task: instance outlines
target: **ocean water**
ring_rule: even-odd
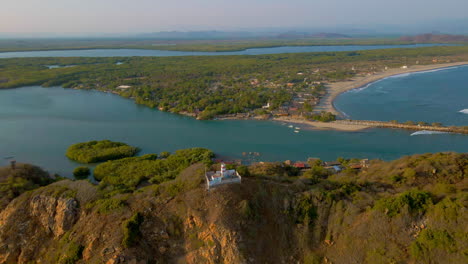
[[[177,56],[205,56],[228,55],[258,55],[269,54],[292,53],[315,52],[355,51],[362,50],[387,49],[392,48],[411,48],[437,46],[446,46],[450,44],[412,44],[410,45],[351,45],[329,46],[289,46],[265,48],[254,48],[241,51],[215,52],[201,52],[179,51],[152,50],[138,49],[100,49],[78,50],[61,50],[39,51],[9,52],[0,52],[0,58],[40,57],[121,57],[144,56],[154,56],[158,57]]]
[[[334,103],[337,109],[350,118],[354,119],[369,120],[397,120],[401,122],[410,121],[437,122],[447,125],[468,126],[468,66],[450,67],[449,68],[399,75],[387,78],[376,82],[361,88],[349,91],[337,97]]]
[[[338,157],[375,158],[389,160],[416,153],[447,151],[467,152],[468,142],[466,135],[441,134],[410,136],[414,131],[383,129],[373,129],[357,132],[348,132],[301,129],[299,133],[294,133],[294,129],[283,123],[267,121],[198,121],[188,117],[167,113],[137,105],[132,101],[115,95],[93,91],[76,90],[59,88],[25,87],[16,89],[0,90],[0,165],[5,165],[9,161],[4,158],[12,156],[19,162],[26,162],[39,165],[52,172],[70,177],[72,171],[78,164],[67,159],[64,154],[68,146],[78,142],[107,139],[125,142],[143,149],[141,153],[156,153],[192,147],[206,147],[221,155],[236,158],[246,158],[242,152],[259,152],[260,156],[248,160],[281,161],[288,160],[304,160],[310,157],[318,157],[324,160],[333,160]]]

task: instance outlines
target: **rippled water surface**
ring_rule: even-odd
[[[136,105],[133,101],[115,95],[92,91],[84,91],[59,88],[26,87],[17,89],[0,90],[0,165],[7,163],[6,157],[14,156],[19,162],[27,162],[39,165],[53,172],[68,176],[77,164],[68,160],[64,155],[67,147],[72,144],[85,141],[107,139],[125,142],[142,148],[142,153],[156,153],[191,147],[204,147],[209,148],[222,155],[239,158],[243,157],[242,152],[260,152],[259,160],[304,160],[308,157],[317,157],[327,160],[333,160],[340,156],[347,157],[393,159],[406,155],[426,152],[451,151],[466,152],[468,148],[468,138],[463,135],[430,135],[410,136],[414,131],[382,129],[372,129],[359,132],[320,131],[303,129],[296,133],[285,124],[267,121],[201,121]]]

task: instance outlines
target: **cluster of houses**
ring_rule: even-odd
[[[317,164],[317,163],[333,173],[339,172],[346,168],[357,170],[365,169],[369,167],[369,159],[362,159],[358,162],[347,164],[345,165],[337,161],[323,162],[317,158],[310,158],[305,162],[300,161],[294,162],[288,160],[284,162],[285,165],[289,165],[304,171],[311,169],[311,164]],[[220,171],[206,171],[205,175],[207,187],[207,191],[215,187],[226,184],[241,183],[243,177],[234,169],[228,170],[226,167],[226,163],[235,164],[240,164],[240,161],[234,162],[220,162]],[[261,164],[264,162],[258,162]]]
[[[294,162],[294,163],[289,160],[283,162],[287,165],[297,168],[301,170],[307,170],[311,168],[310,164],[314,164],[318,161],[320,161],[320,165],[334,173],[336,173],[341,171],[346,168],[348,168],[356,170],[360,170],[369,167],[369,160],[367,159],[363,159],[358,162],[347,164],[345,167],[341,162],[335,161],[323,162],[321,161],[317,158],[309,158],[307,162],[300,161]]]
[[[277,109],[271,111],[271,114],[277,116],[299,116],[303,110],[303,105],[307,103],[312,106],[317,105],[320,100],[320,96],[311,93],[313,92],[309,89],[317,89],[323,86],[323,83],[319,81],[309,81],[305,77],[303,82],[298,83],[290,82],[281,84],[272,82],[268,80],[261,82],[255,78],[250,80],[250,85],[255,86],[263,85],[270,88],[280,88],[286,86],[287,89],[293,90],[294,96],[292,101],[283,105]],[[268,103],[261,108],[270,110],[271,105]],[[302,91],[303,89],[299,88],[298,89],[299,85],[305,85],[307,91]],[[296,74],[300,76],[304,75],[303,71]]]

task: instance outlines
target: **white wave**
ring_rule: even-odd
[[[448,132],[434,131],[424,130],[420,130],[422,131],[417,131],[411,134],[411,136],[424,135],[441,134],[448,134]]]
[[[398,74],[387,77],[382,79],[383,80],[389,78],[389,79],[392,78],[398,78],[410,76],[412,73],[401,73],[403,74]]]
[[[442,71],[446,70],[457,69],[462,67],[466,67],[466,65],[462,65],[458,66],[453,66],[449,67],[441,68],[430,70],[415,72],[412,74],[428,73]]]
[[[346,92],[354,93],[357,93],[362,91],[366,89],[371,86],[371,85],[375,83],[376,82],[372,82],[365,85],[365,86],[353,89],[352,89]]]
[[[468,65],[461,65],[459,66],[454,66],[429,70],[420,71],[404,73],[393,75],[383,78],[367,84],[365,86],[350,90],[350,91],[347,92],[359,92],[378,82],[382,81],[387,79],[396,78],[406,77],[411,75],[428,73],[441,71],[455,69],[463,67],[468,67]]]
[[[468,109],[463,109],[458,112],[465,114],[468,114]]]
[[[429,73],[442,71],[456,69],[464,67],[467,67],[467,65],[458,65],[460,66],[455,66],[440,68],[429,70],[420,71],[412,72],[401,74],[396,75],[388,77],[388,78],[401,77],[405,77],[411,75]]]
[[[346,113],[340,109],[333,103],[332,102],[333,107],[340,113],[341,113],[341,115],[347,119],[350,119],[350,116]]]

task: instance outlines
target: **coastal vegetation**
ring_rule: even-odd
[[[166,158],[158,159],[157,154],[149,154],[138,157],[126,158],[113,161],[108,161],[97,166],[94,171],[94,177],[103,184],[118,185],[123,186],[126,188],[135,189],[138,185],[144,181],[148,181],[152,183],[161,183],[170,180],[175,179],[178,174],[184,169],[195,163],[202,162],[209,164],[214,154],[212,151],[202,148],[180,149]]]
[[[444,63],[468,60],[468,46],[446,46],[408,49],[370,50],[366,51],[260,55],[252,56],[219,56],[115,58],[28,58],[0,59],[0,66],[2,73],[0,80],[0,88],[11,88],[31,85],[56,86],[79,89],[93,89],[117,94],[124,97],[133,99],[136,103],[166,111],[188,115],[203,119],[227,116],[237,118],[268,114],[277,115],[305,116],[315,114],[314,108],[326,93],[325,85],[330,82],[347,80],[354,77],[404,65]],[[75,66],[50,69],[45,65]]]
[[[125,157],[129,157],[133,156],[138,153],[139,149],[120,142],[113,142],[109,140],[103,140],[101,141],[91,141],[72,145],[67,149],[66,154],[67,157],[72,160],[83,163],[94,163],[111,160],[120,159]],[[83,169],[79,169],[83,172]]]
[[[317,121],[324,122],[328,122],[335,121],[336,119],[336,115],[333,115],[335,114],[328,112],[322,111],[318,114],[313,114],[309,116],[308,115],[308,119],[311,119]]]

